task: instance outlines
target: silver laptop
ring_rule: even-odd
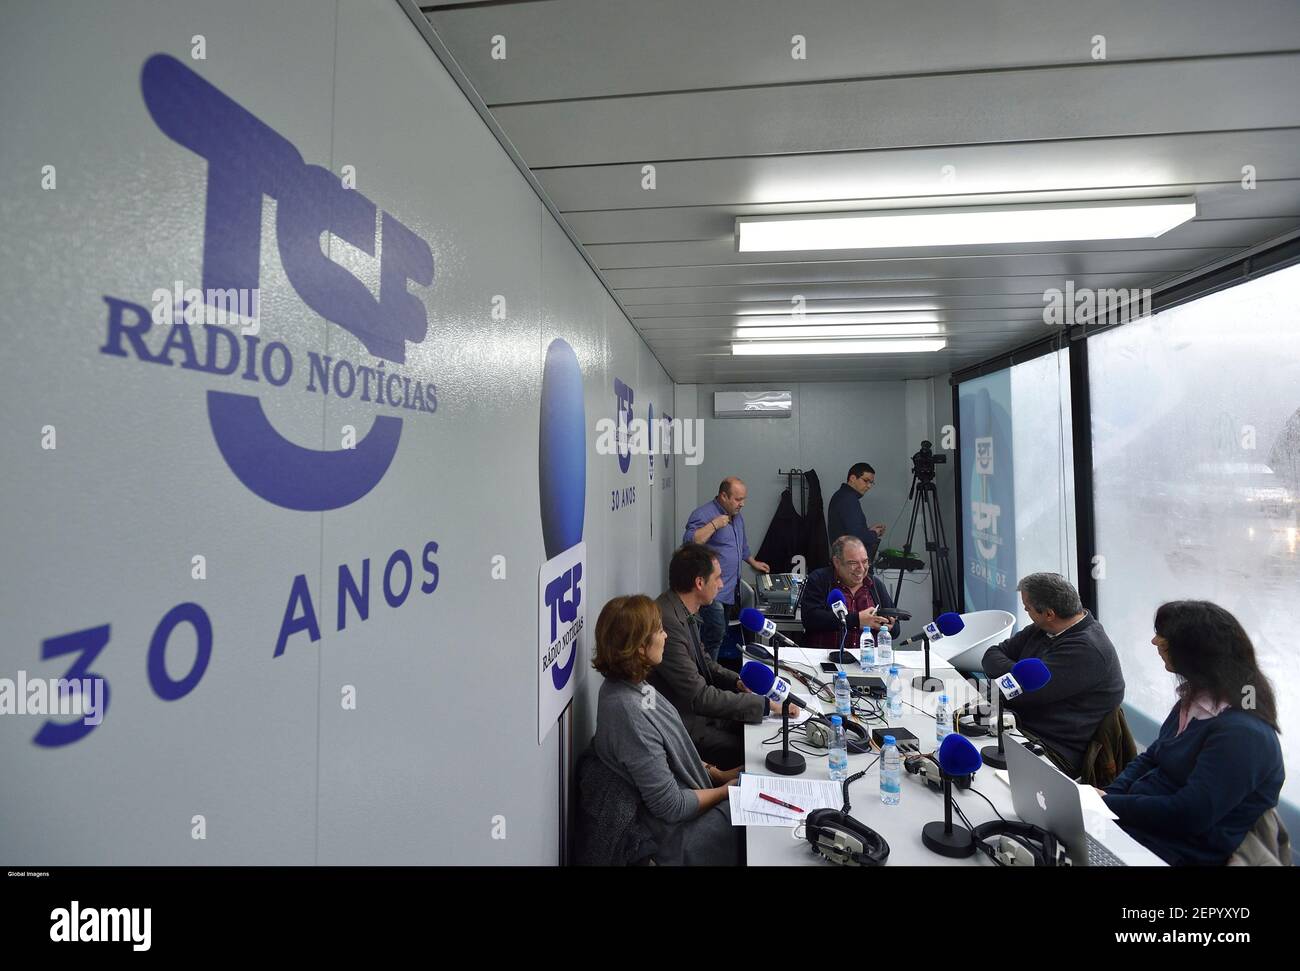
[[[1007,767],[1014,809],[1022,820],[1046,830],[1065,844],[1072,864],[1076,866],[1127,866],[1126,862],[1086,832],[1080,795],[1076,783],[1045,760],[1035,755],[1022,745],[1009,738],[1005,740]]]

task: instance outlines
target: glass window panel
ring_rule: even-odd
[[[1175,677],[1165,671],[1151,643],[1153,612],[1162,601],[1207,598],[1235,614],[1251,638],[1262,667],[1279,695],[1283,750],[1288,762],[1300,730],[1300,709],[1294,685],[1300,684],[1300,654],[1295,651],[1295,609],[1300,600],[1300,550],[1297,543],[1300,473],[1300,267],[1290,267],[1092,338],[1089,348],[1097,555],[1104,557],[1104,575],[1098,578],[1098,611],[1124,665],[1128,703],[1159,724],[1174,703]],[[1300,777],[1287,780],[1283,798],[1294,803],[1300,792]]]

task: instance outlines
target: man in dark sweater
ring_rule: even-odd
[[[860,504],[863,496],[875,485],[875,471],[868,463],[858,462],[851,467],[846,480],[832,496],[827,507],[827,519],[828,537],[831,542],[844,535],[854,536],[862,542],[873,560],[886,527],[883,523],[869,526]]]
[[[1026,732],[1046,745],[1070,774],[1078,776],[1085,751],[1103,719],[1124,701],[1125,685],[1117,653],[1101,625],[1083,608],[1077,591],[1067,579],[1054,573],[1033,573],[1020,580],[1017,588],[1032,625],[986,651],[982,661],[984,672],[993,680],[1010,671],[1016,662],[1031,657],[1040,659],[1052,674],[1049,682],[1040,689],[1002,703],[1013,710]]]

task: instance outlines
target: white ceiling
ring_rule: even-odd
[[[426,3],[428,19],[673,379],[680,383],[843,380],[925,377],[957,370],[1042,336],[1045,289],[1154,287],[1272,240],[1300,233],[1300,0],[963,0],[538,0]],[[1073,199],[1136,198],[1195,194],[1199,217],[1157,239],[797,253],[736,253],[732,230],[736,215]],[[793,296],[805,296],[808,314],[906,310],[932,313],[948,333],[946,350],[921,354],[780,358],[732,357],[729,341],[746,314],[788,314]],[[1254,165],[1258,187],[1247,192],[1240,183],[1244,165]],[[806,37],[807,59],[790,57],[794,34]],[[656,188],[642,189],[642,166],[655,165]],[[506,38],[506,59],[491,58],[494,35]],[[1106,60],[1093,60],[1096,35],[1105,37]]]

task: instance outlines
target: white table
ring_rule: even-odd
[[[933,865],[996,866],[982,853],[959,859],[945,858],[924,847],[920,834],[925,823],[944,820],[944,796],[904,770],[899,805],[887,806],[880,802],[878,753],[849,755],[849,775],[855,774],[874,761],[875,765],[850,787],[851,816],[884,836],[890,847],[889,865]],[[830,865],[812,851],[805,838],[793,839],[793,827],[746,827],[747,861],[750,866],[779,865]],[[902,726],[917,736],[922,753],[937,749],[935,719],[939,693],[924,693],[911,689],[912,676],[922,673],[919,655],[904,655],[915,667],[898,666],[904,681],[904,715],[890,726]],[[975,773],[972,790],[953,789],[955,805],[960,805],[973,826],[997,819],[991,806],[973,790],[981,791],[1005,818],[1016,819],[1009,786],[986,766]],[[745,771],[772,776],[764,764],[767,753],[780,749],[780,719],[765,719],[762,724],[744,726]],[[945,681],[951,705],[957,708],[978,699],[978,694],[951,666],[931,655],[931,674]],[[824,682],[832,677],[818,668],[829,652],[822,649],[781,649],[780,660],[815,672]],[[829,779],[828,757],[805,754],[808,766],[800,778]],[[1138,848],[1133,840],[1115,825],[1109,828],[1106,843],[1114,851]],[[815,702],[801,684],[792,681],[792,693]],[[841,666],[849,675],[865,673],[857,664]],[[972,738],[978,749],[995,740]],[[833,705],[820,703],[822,711],[833,711]],[[882,726],[878,721],[865,723],[868,728]],[[1143,851],[1153,864],[1161,861]],[[961,824],[954,809],[954,826]],[[775,744],[762,744],[775,736]]]

